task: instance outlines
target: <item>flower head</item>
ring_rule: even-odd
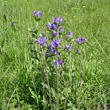
[[[49,52],[50,51],[45,51],[46,56],[48,56]]]
[[[81,42],[81,38],[78,36],[76,40],[75,38],[76,42],[80,43]]]
[[[13,20],[12,24],[16,24],[15,20],[14,22]]]
[[[79,53],[79,49],[76,49],[77,53]]]
[[[57,39],[55,39],[49,43],[49,47],[54,48],[56,47],[56,49],[59,45],[59,39],[55,38]]]
[[[57,51],[57,55],[60,55],[60,53],[61,52]]]
[[[67,49],[68,50],[69,50],[73,47],[70,46],[72,45],[68,43],[68,44],[65,45]]]
[[[57,32],[54,30],[53,29],[51,33],[53,33],[51,34],[55,36],[56,34],[57,36]]]
[[[59,38],[58,40],[57,38],[53,40],[54,42],[55,47],[57,48],[59,45]]]
[[[42,16],[42,12],[41,14],[39,9],[38,11],[35,11],[31,13],[35,16],[43,17]]]
[[[56,27],[55,23],[51,23],[51,27],[53,28],[57,28]]]
[[[62,64],[64,62],[59,59],[57,60],[56,60],[53,62],[55,66],[58,66]]]
[[[50,45],[48,46],[53,48],[55,44],[54,43],[52,40],[49,44]]]
[[[81,41],[84,42],[87,40],[84,38],[77,37],[76,42],[80,43]]]
[[[58,19],[59,23],[62,23],[63,19],[64,18],[60,17]]]
[[[69,32],[69,36],[72,36],[73,34],[73,32]]]
[[[46,26],[49,30],[51,27],[51,23],[49,21],[47,25],[46,23]]]
[[[53,23],[57,23],[57,17],[55,15],[54,19],[52,16],[52,20],[55,22]]]
[[[35,30],[34,26],[33,28],[32,26],[32,30]]]
[[[81,41],[85,42],[87,40],[85,38],[81,38]]]
[[[63,27],[60,26],[59,29],[59,31],[63,31]]]
[[[39,38],[41,39],[36,39],[35,41],[42,45],[43,46],[44,46],[46,38],[47,37],[42,36],[42,37]]]
[[[52,52],[56,52],[56,49],[55,49],[51,47],[49,48],[50,52],[54,53]]]

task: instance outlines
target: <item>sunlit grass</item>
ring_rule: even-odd
[[[33,59],[31,59],[30,47],[29,42],[30,44],[31,35],[28,31],[29,28],[36,27],[36,23],[32,14],[33,11],[38,10],[42,12],[43,16],[40,22],[40,26],[39,31],[46,30],[46,26],[47,22],[51,20],[51,17],[58,16],[62,16],[64,20],[63,22],[66,32],[73,32],[74,39],[78,36],[87,38],[87,43],[84,48],[86,49],[84,50],[79,49],[83,52],[81,56],[78,54],[72,55],[71,59],[73,63],[72,67],[74,75],[73,80],[73,91],[70,95],[72,100],[74,100],[74,105],[73,103],[74,108],[78,106],[84,107],[88,110],[90,107],[104,105],[106,108],[106,104],[110,102],[110,74],[109,76],[110,70],[110,63],[109,65],[110,55],[110,23],[110,1],[108,0],[76,0],[43,0],[0,0],[0,109],[7,110],[9,107],[13,109],[17,104],[18,109],[30,109],[30,108],[34,109],[36,106],[36,104],[32,97],[30,97],[29,87],[34,87],[37,83],[37,78],[38,78],[36,70],[37,60],[33,65]],[[16,21],[15,29],[12,28],[12,21]],[[68,102],[68,106],[71,105],[71,102]],[[80,65],[81,67],[81,75],[80,72]],[[72,50],[75,51],[76,47]],[[38,90],[36,94],[39,94]],[[48,35],[48,33],[50,32],[46,31]],[[63,82],[66,84],[66,81]]]

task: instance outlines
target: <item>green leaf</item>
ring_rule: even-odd
[[[29,87],[29,91],[30,91],[33,98],[36,99],[37,97],[37,96],[33,90]]]

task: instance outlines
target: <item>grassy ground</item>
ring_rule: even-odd
[[[36,105],[35,100],[31,96],[29,91],[29,87],[31,87],[37,83],[32,83],[33,78],[33,74],[37,74],[37,72],[32,69],[36,67],[32,64],[32,60],[29,53],[29,43],[31,36],[28,29],[36,26],[32,13],[35,10],[41,10],[42,14],[43,14],[42,21],[40,21],[40,30],[45,30],[47,22],[51,20],[51,17],[58,16],[62,16],[64,20],[64,28],[68,31],[73,31],[75,39],[78,36],[84,37],[88,40],[85,46],[85,50],[81,58],[81,63],[82,71],[81,75],[78,70],[74,72],[73,87],[74,88],[71,94],[71,102],[68,102],[68,109],[73,107],[76,108],[89,110],[90,108],[94,110],[96,109],[96,105],[100,110],[100,106],[103,106],[105,110],[107,109],[107,104],[110,103],[110,37],[110,0],[52,0],[0,0],[0,109],[5,110],[17,108],[20,110],[35,109]],[[80,61],[79,55],[72,56],[73,65],[74,65],[72,69],[75,70],[80,64],[79,59]],[[12,25],[12,20],[17,22],[16,26],[16,30],[13,30]],[[72,107],[70,106],[72,102]]]

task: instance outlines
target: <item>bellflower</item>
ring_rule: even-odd
[[[63,31],[63,27],[60,26],[59,29],[59,31]]]
[[[50,45],[48,46],[53,48],[55,44],[54,43],[52,40],[49,44]]]
[[[53,62],[55,66],[55,67],[60,65],[64,62],[59,59],[57,60],[56,60]]]
[[[60,53],[61,52],[57,51],[57,55],[60,55]]]
[[[73,32],[69,32],[69,36],[72,36],[73,34]]]
[[[55,23],[51,23],[51,27],[53,28],[57,28],[56,27]]]
[[[70,46],[72,45],[68,43],[68,44],[65,45],[67,49],[68,50],[69,50],[73,47]]]
[[[42,15],[42,14],[39,9],[37,12],[37,16],[38,14],[40,18]]]
[[[12,24],[16,24],[15,20],[14,22],[13,20]]]
[[[81,41],[84,42],[87,40],[84,38],[77,37],[76,42],[80,43]]]
[[[76,50],[79,54],[79,49],[77,49]]]
[[[47,25],[46,23],[46,26],[49,30],[51,27],[51,23],[49,21]]]
[[[58,19],[59,23],[62,23],[63,19],[64,18],[60,17]]]
[[[87,40],[85,38],[81,38],[81,41],[85,42]]]
[[[46,26],[49,30],[51,27],[51,23],[49,21],[47,25],[46,23]]]
[[[53,33],[51,34],[55,36],[56,34],[57,36],[57,32],[54,30],[53,29],[51,33]]]
[[[48,56],[49,52],[50,51],[45,51],[46,56]]]
[[[55,22],[53,23],[57,23],[57,17],[56,16],[53,18],[51,19]]]
[[[32,30],[35,30],[34,26],[33,28],[32,26]]]
[[[35,16],[39,15],[37,16],[42,17],[42,12],[41,14],[39,9],[38,11],[35,11],[31,13]]]
[[[56,52],[56,49],[55,49],[51,47],[49,48],[50,52],[54,53],[52,52]]]
[[[47,37],[42,36],[42,37],[39,38],[41,39],[36,39],[35,41],[43,46],[44,46],[46,38]]]
[[[76,42],[80,43],[81,42],[81,38],[78,36],[76,40],[75,38]]]
[[[33,15],[36,16],[37,16],[37,11],[32,12]]]
[[[53,40],[54,42],[55,47],[57,48],[59,45],[59,38],[58,40],[57,38]]]

